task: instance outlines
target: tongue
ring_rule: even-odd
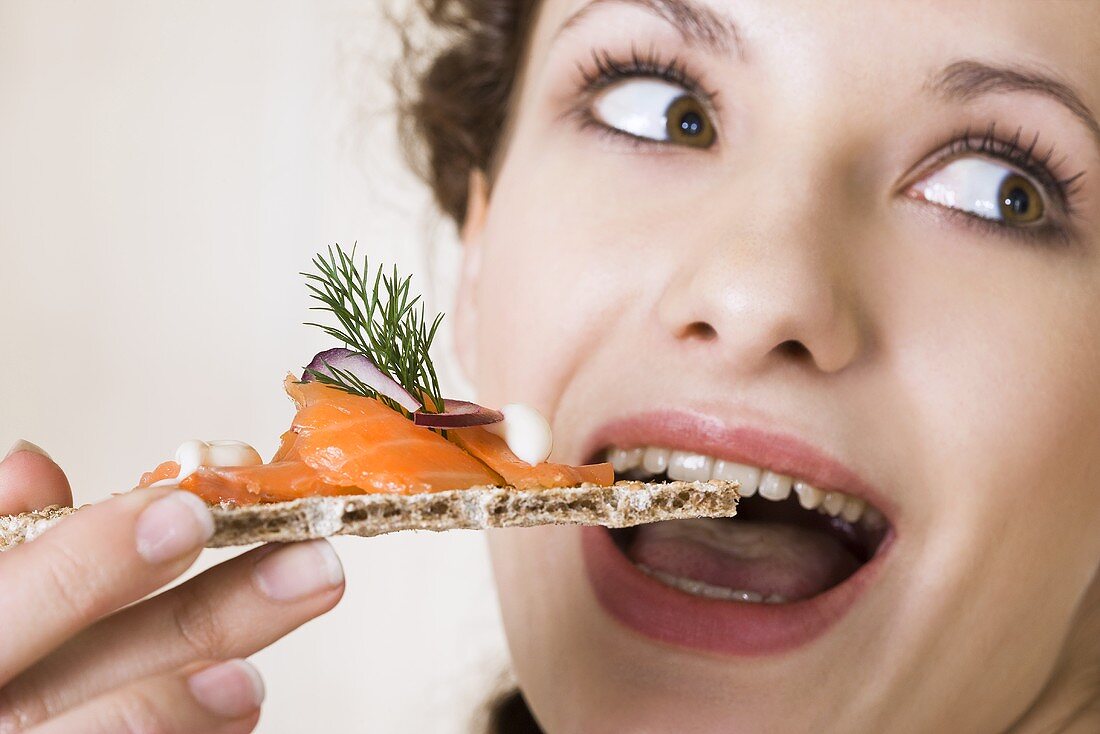
[[[820,531],[784,523],[719,520],[686,520],[663,522],[639,527],[627,555],[636,563],[667,574],[733,590],[757,592],[763,596],[779,595],[790,601],[808,598],[835,586],[855,572],[860,565],[856,558],[836,537]]]

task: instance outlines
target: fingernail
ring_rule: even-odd
[[[339,586],[345,580],[342,566],[332,546],[323,539],[286,545],[263,557],[254,567],[253,576],[257,587],[267,596],[277,601],[291,601]]]
[[[150,563],[163,563],[202,547],[214,532],[213,518],[207,505],[197,495],[184,491],[176,491],[154,502],[144,509],[136,522],[136,543],[139,554]]]
[[[261,705],[265,696],[265,687],[257,670],[248,662],[237,659],[218,664],[191,675],[188,679],[188,685],[197,702],[210,712],[218,716],[231,719],[238,718],[253,712]]]
[[[28,452],[40,455],[52,461],[52,457],[43,449],[39,446],[23,439],[19,439],[14,443],[5,456],[5,459],[16,453],[23,452]]]

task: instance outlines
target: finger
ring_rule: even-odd
[[[242,660],[233,660],[204,668],[196,672],[178,672],[142,680],[95,699],[30,730],[31,734],[144,734],[151,731],[160,734],[246,734],[255,728],[264,694],[262,679],[250,664]]]
[[[65,474],[43,449],[27,441],[18,440],[0,463],[0,515],[17,514],[57,504],[68,506],[72,504],[71,488]]]
[[[22,726],[37,722],[132,680],[172,670],[197,660],[248,657],[336,605],[344,592],[344,577],[338,556],[326,540],[261,547],[214,567],[182,585],[102,620],[26,671],[0,692],[0,732],[5,720],[22,722]]]
[[[4,626],[4,643],[0,651],[0,689],[20,671],[97,619],[156,590],[185,570],[193,561],[214,531],[212,516],[205,503],[191,493],[158,489],[131,492],[74,514],[34,541],[0,555],[0,576],[3,580],[3,592],[0,596],[0,617]]]

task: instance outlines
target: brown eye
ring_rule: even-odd
[[[666,113],[666,124],[667,134],[670,141],[695,147],[705,148],[710,146],[714,139],[714,129],[702,105],[693,97],[685,95],[673,101]]]
[[[1016,174],[1010,174],[1004,178],[999,188],[998,201],[1002,218],[1008,223],[1022,225],[1033,223],[1042,217],[1044,212],[1044,204],[1041,196],[1034,186],[1023,176]]]
[[[641,77],[627,79],[614,84],[599,93],[592,101],[590,111],[593,118],[604,126],[640,138],[694,148],[709,148],[717,136],[710,115],[702,102],[681,85],[663,80]]]
[[[979,156],[969,156],[955,159],[938,168],[911,188],[910,195],[947,208],[956,209],[1018,229],[1035,226],[1048,218],[1046,212],[1046,199],[1033,179],[995,160]]]

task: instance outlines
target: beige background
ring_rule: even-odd
[[[450,230],[430,214],[425,193],[402,167],[395,140],[385,65],[395,40],[373,4],[336,0],[128,1],[0,0],[0,375],[0,450],[21,436],[45,446],[69,473],[78,502],[91,502],[131,486],[141,471],[168,457],[182,439],[242,438],[269,455],[292,414],[279,382],[326,344],[321,334],[299,324],[309,316],[300,276],[312,253],[332,242],[353,243],[422,276],[434,271],[432,302],[445,310],[454,248]],[[255,657],[269,687],[260,732],[458,732],[506,660],[482,538],[473,532],[336,541],[348,573],[347,595],[338,609]],[[201,568],[231,554],[204,555]],[[451,393],[466,392],[451,374]]]

